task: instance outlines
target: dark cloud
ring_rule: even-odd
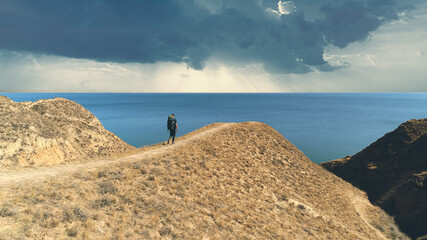
[[[0,7],[0,49],[26,51],[103,61],[153,63],[160,61],[185,62],[190,68],[203,69],[207,59],[214,57],[227,61],[263,63],[267,71],[274,73],[306,73],[314,67],[318,69],[330,69],[323,58],[324,46],[331,44],[342,48],[353,42],[366,39],[370,32],[375,31],[383,22],[397,18],[395,1],[369,0],[295,0],[296,12],[292,14],[279,16],[267,11],[267,7],[277,11],[277,1],[266,0],[261,3],[257,0],[219,0],[215,2],[204,0],[129,0],[125,1],[107,0],[77,0],[69,1],[47,0],[2,0]]]
[[[334,6],[329,4],[320,7],[320,12],[325,13],[325,18],[319,21],[318,22],[319,27],[325,37],[327,42],[331,43],[341,48],[346,47],[349,43],[360,40],[364,40],[368,37],[370,32],[375,30],[385,21],[392,19],[397,19],[397,14],[390,6],[391,2],[381,1],[346,1]]]

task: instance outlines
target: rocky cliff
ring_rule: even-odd
[[[104,128],[99,120],[87,110],[80,105],[72,101],[66,99],[60,98],[18,103],[11,100],[4,96],[0,96],[0,167],[6,167],[36,165],[50,165],[65,162],[90,159],[115,155],[134,149],[133,147],[125,143],[115,135]]]
[[[411,120],[402,124],[395,130],[387,134],[354,156],[343,159],[336,160],[322,164],[324,167],[350,183],[367,192],[371,201],[385,210],[392,215],[396,216],[396,220],[402,230],[414,238],[427,235],[427,183],[426,179],[427,165],[427,119],[422,119],[418,120]]]
[[[1,187],[5,192],[1,194],[0,215],[0,238],[11,239],[29,238],[34,239],[65,239],[69,238],[88,239],[305,239],[407,239],[395,226],[393,220],[379,208],[372,205],[368,200],[366,194],[312,162],[300,151],[275,130],[263,123],[249,122],[245,123],[221,123],[210,125],[177,139],[174,145],[158,145],[150,147],[137,154],[118,159],[107,165],[91,168],[85,165],[74,172],[61,173],[59,177],[35,179],[28,183],[17,183]],[[65,170],[72,171],[72,165]]]

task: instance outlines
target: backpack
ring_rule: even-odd
[[[170,130],[175,129],[174,122],[175,124],[174,118],[171,114],[168,118],[167,125],[167,129]]]

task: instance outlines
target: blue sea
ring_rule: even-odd
[[[46,98],[61,97],[75,101],[82,105],[98,117],[104,127],[117,135],[129,144],[138,147],[165,141],[168,136],[166,125],[168,114],[175,113],[179,128],[178,135],[183,135],[213,122],[233,122],[256,121],[264,122],[274,128],[306,154],[312,161],[319,163],[355,154],[388,132],[392,131],[402,123],[410,119],[427,118],[427,93],[325,93],[321,94],[307,93],[257,94],[160,94],[142,93],[138,94],[126,93],[2,93],[15,101],[33,101]]]

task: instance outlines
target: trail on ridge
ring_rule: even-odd
[[[71,174],[83,171],[91,171],[103,166],[125,162],[130,162],[139,160],[159,154],[162,154],[168,151],[172,151],[177,148],[192,141],[195,141],[205,135],[211,134],[232,125],[234,123],[225,123],[216,125],[204,131],[199,131],[193,134],[191,133],[187,136],[178,137],[174,145],[164,145],[158,144],[144,151],[126,156],[112,159],[96,160],[80,163],[70,163],[46,167],[26,168],[15,170],[0,170],[0,187],[4,188],[10,186],[10,185],[27,181],[39,181],[49,177],[64,176],[68,176]]]

